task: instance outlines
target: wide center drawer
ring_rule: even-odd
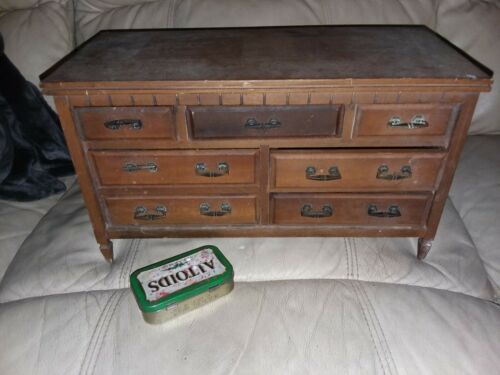
[[[272,186],[276,189],[319,191],[325,190],[332,191],[352,190],[363,191],[403,190],[410,191],[432,191],[436,186],[442,164],[446,154],[438,151],[404,150],[379,151],[361,150],[342,151],[276,151],[271,154],[271,176]]]
[[[139,197],[133,196],[131,197],[110,197],[104,198],[112,225],[161,225],[194,224],[216,225],[223,224],[253,224],[257,222],[256,196],[173,196]]]
[[[387,194],[275,194],[272,199],[273,214],[272,219],[275,224],[327,225],[352,225],[386,227],[397,227],[406,226],[424,229],[431,200],[433,194],[417,194],[409,195]]]
[[[287,106],[193,106],[187,108],[187,114],[191,135],[195,139],[230,138],[258,138],[281,137],[310,137],[325,136],[329,137],[339,135],[343,107],[339,105],[311,105],[305,106],[289,105]]]
[[[256,172],[259,154],[258,150],[224,150],[180,151],[92,151],[90,154],[94,162],[101,185],[152,185],[167,184],[172,185],[191,184],[256,184]]]

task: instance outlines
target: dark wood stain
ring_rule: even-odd
[[[103,31],[70,55],[67,59],[41,76],[43,82],[153,81],[262,80],[303,79],[323,79],[418,78],[488,78],[492,73],[439,38],[429,29],[423,26],[305,26],[301,27],[274,27],[250,28],[142,30]]]

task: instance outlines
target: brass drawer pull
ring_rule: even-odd
[[[120,119],[116,120],[112,120],[104,122],[104,126],[109,129],[112,130],[118,130],[122,127],[126,127],[127,125],[130,129],[134,130],[138,130],[142,129],[142,121],[138,119]]]
[[[228,203],[222,203],[220,206],[220,211],[212,211],[210,210],[211,208],[210,204],[206,203],[201,203],[199,207],[200,213],[201,215],[208,216],[217,217],[227,215],[231,213],[232,209],[230,204]]]
[[[158,171],[158,165],[152,162],[148,163],[142,164],[129,163],[125,163],[123,166],[123,170],[127,172],[133,172],[142,170],[146,170],[153,173]]]
[[[148,213],[148,209],[143,206],[139,206],[135,208],[134,219],[138,220],[151,221],[152,221],[161,219],[166,216],[167,212],[167,208],[164,206],[157,206],[155,209],[155,213]]]
[[[402,122],[401,117],[397,116],[393,116],[389,119],[388,124],[389,127],[394,128],[401,128],[414,129],[430,127],[428,122],[423,115],[415,115],[411,120],[409,123],[406,123]]]
[[[331,217],[333,214],[333,208],[329,205],[324,205],[321,210],[315,211],[313,210],[311,205],[310,204],[306,204],[302,207],[301,212],[301,216],[306,217],[314,218],[318,218]]]
[[[339,170],[338,167],[334,166],[330,167],[328,171],[328,174],[317,175],[316,172],[316,168],[312,166],[308,166],[305,170],[305,176],[307,179],[319,181],[337,180],[341,179],[341,175]]]
[[[279,120],[272,118],[266,123],[260,123],[254,118],[248,118],[244,126],[245,128],[256,129],[267,129],[278,128],[281,126],[281,122]]]
[[[389,173],[389,167],[386,165],[382,165],[378,168],[376,177],[377,179],[392,180],[399,180],[409,178],[412,176],[412,171],[411,166],[407,165],[402,166],[400,170],[400,172],[397,172]]]
[[[373,204],[369,204],[368,207],[368,214],[369,216],[389,218],[394,217],[398,217],[402,216],[398,205],[390,205],[387,210],[388,211],[378,211],[377,206]]]
[[[225,175],[229,173],[229,164],[225,162],[221,162],[217,164],[217,170],[215,171],[207,170],[207,167],[205,163],[197,163],[195,166],[195,170],[198,175],[206,177],[220,177]]]

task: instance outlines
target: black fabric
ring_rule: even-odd
[[[58,116],[46,102],[36,86],[26,80],[3,52],[3,42],[0,34],[0,199],[23,201],[37,200],[65,190],[65,184],[56,178],[73,173],[73,166],[65,143]]]

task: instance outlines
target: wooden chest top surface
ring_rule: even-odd
[[[453,46],[425,26],[303,26],[298,27],[269,27],[255,28],[132,30],[104,31],[99,33],[41,76],[43,86],[52,88],[58,83],[157,81],[212,81],[348,79],[403,79],[407,78],[453,80],[459,79],[488,80],[493,73]]]

